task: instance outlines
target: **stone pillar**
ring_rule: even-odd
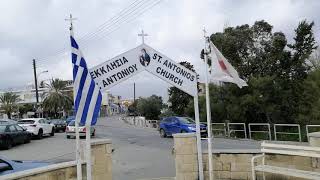
[[[112,180],[112,157],[111,159],[112,147],[111,140],[107,139],[92,139],[91,142],[91,146],[92,176],[93,180],[102,180],[100,179],[107,180]],[[82,152],[85,152],[85,141],[82,141],[81,144],[82,148],[81,157],[85,162],[85,154]]]
[[[174,140],[175,164],[176,170],[176,180],[198,180],[198,168],[197,149],[196,134],[194,133],[181,133],[177,134],[173,134]]]

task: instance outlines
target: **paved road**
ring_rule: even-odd
[[[173,139],[164,139],[160,138],[158,132],[152,129],[134,128],[118,120],[118,116],[112,119],[99,121],[97,128],[99,135],[112,139],[112,143],[115,150],[113,156],[113,171],[114,179],[118,180],[150,178],[157,177],[171,177],[175,176],[175,169],[174,158],[171,152],[173,143]]]
[[[138,179],[154,177],[175,176],[174,158],[171,153],[173,143],[173,139],[164,139],[160,138],[158,132],[152,129],[147,129],[135,128],[124,123],[117,117],[99,119],[96,127],[97,131],[96,138],[108,138],[112,140],[113,147],[115,150],[113,154],[113,179],[118,180]],[[71,139],[66,139],[64,133],[56,133],[54,137],[47,137],[41,140],[33,140],[31,143],[17,146],[9,150],[4,150],[0,151],[0,155],[10,159],[19,160],[32,160],[47,161],[56,163],[75,159],[75,155],[74,151],[75,145],[75,141]]]
[[[119,120],[117,116],[110,118],[103,118],[98,121],[97,128],[97,138],[108,138],[112,140],[113,147],[115,150],[113,154],[113,175],[115,180],[139,179],[161,177],[171,177],[175,176],[175,171],[174,158],[171,153],[173,145],[173,138],[160,138],[158,132],[153,129],[141,128],[133,127]],[[66,139],[64,133],[58,133],[53,137],[48,137],[41,140],[34,140],[29,144],[21,145],[5,151],[0,151],[0,156],[4,156],[11,159],[20,160],[35,160],[55,162],[69,161],[75,159],[74,149],[75,147],[75,140]],[[254,151],[259,148],[258,142],[254,141],[240,140],[214,139],[214,151],[241,151],[245,150]],[[202,147],[206,148],[205,140]]]

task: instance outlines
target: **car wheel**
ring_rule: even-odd
[[[6,143],[5,149],[9,150],[10,149],[12,148],[13,144],[13,143],[12,139],[8,139]]]
[[[70,136],[68,135],[65,137],[68,139],[70,139]]]
[[[37,139],[42,139],[43,135],[43,130],[41,129],[40,128],[37,136]]]
[[[54,136],[55,130],[53,127],[52,130],[50,134],[50,136]]]
[[[165,131],[163,130],[165,129],[160,129],[160,136],[163,138],[167,137],[167,135]]]

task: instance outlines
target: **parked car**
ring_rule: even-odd
[[[65,132],[67,124],[66,121],[58,119],[52,119],[51,121],[50,119],[50,124],[54,125],[55,129],[55,132]]]
[[[43,118],[29,118],[27,119],[23,119],[18,121],[18,124],[23,127],[27,129],[28,132],[32,133],[33,136],[37,137],[37,139],[40,139],[44,136],[42,135],[47,135],[54,136],[55,130],[55,129],[54,125],[50,124],[49,124],[47,120]]]
[[[67,139],[72,138],[70,137],[75,137],[75,121],[72,121],[67,125],[66,130],[66,135]],[[87,129],[84,124],[79,124],[79,136],[82,137],[86,137],[86,133]],[[95,131],[96,131],[95,127],[91,126],[90,130],[91,136],[95,136]]]
[[[75,120],[75,116],[69,116],[66,120],[67,126],[70,122]]]
[[[28,161],[21,161],[9,160],[3,157],[0,157],[0,178],[1,180],[1,175],[4,175],[13,173],[30,169],[46,166],[51,164],[46,162]]]
[[[31,138],[31,133],[28,132],[17,124],[12,124],[8,123],[6,124],[0,124],[0,147],[5,149],[9,149],[13,146],[18,144],[29,143]]]
[[[179,117],[176,116],[172,117],[168,117],[163,119],[160,123],[160,129],[159,127],[160,136],[163,137],[171,136],[176,133],[191,133],[196,132],[196,125],[194,120],[188,117]],[[207,136],[207,126],[204,124],[200,124],[200,130],[202,138]]]

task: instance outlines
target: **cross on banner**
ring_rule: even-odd
[[[143,45],[144,43],[144,37],[149,35],[147,33],[146,35],[142,29],[141,34],[138,34],[138,36],[141,36],[142,40]]]

